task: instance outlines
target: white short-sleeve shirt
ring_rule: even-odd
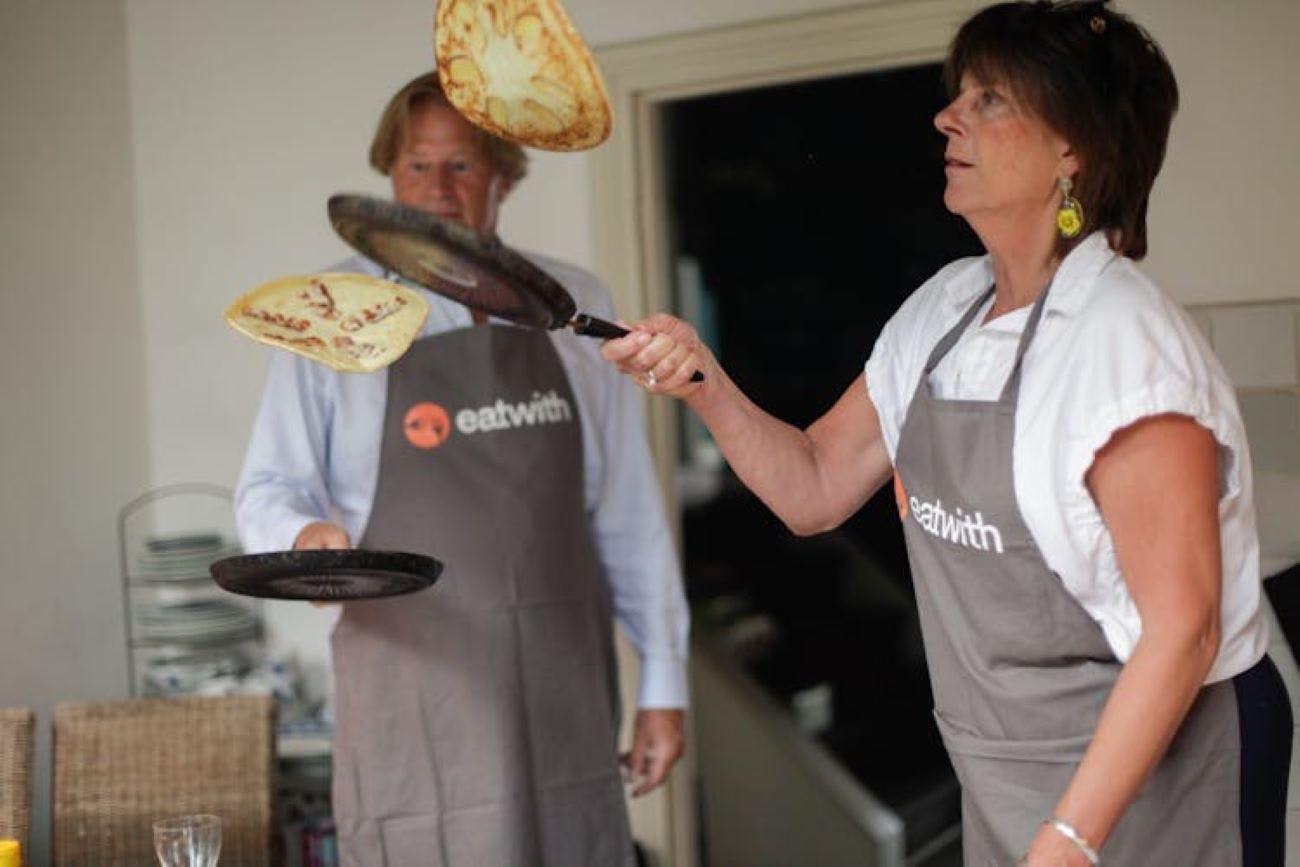
[[[1232,383],[1188,315],[1126,259],[1115,254],[1099,232],[1078,245],[1063,261],[1050,288],[1039,327],[1025,355],[1015,422],[1014,485],[1020,510],[1049,567],[1101,627],[1117,658],[1127,661],[1141,633],[1141,619],[1117,563],[1112,542],[1084,480],[1096,453],[1117,431],[1142,418],[1165,413],[1186,414],[1213,433],[1220,446],[1222,576],[1221,649],[1206,679],[1210,683],[1240,674],[1261,658],[1267,645],[1267,624],[1261,610],[1259,562],[1249,451]],[[888,452],[893,460],[906,413],[931,349],[994,280],[988,256],[954,261],[921,286],[886,324],[866,365],[867,390],[879,416]],[[984,324],[980,315],[930,376],[937,398],[995,401],[1005,384],[1030,307],[1025,307]]]

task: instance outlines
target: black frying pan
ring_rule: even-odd
[[[575,333],[605,339],[625,336],[629,331],[613,323],[577,312],[574,300],[565,288],[538,267],[493,237],[484,237],[459,223],[388,200],[362,195],[338,194],[328,200],[329,219],[340,236],[363,255],[416,283],[477,310],[523,325],[547,329],[572,328]],[[697,370],[691,379],[701,381],[703,375]]]
[[[360,550],[325,550],[321,549],[272,552],[240,555],[224,558],[211,564],[209,573],[222,588],[238,594],[263,598],[337,601],[376,598],[411,593],[428,587],[436,581],[443,568],[442,563],[431,557],[403,552]]]

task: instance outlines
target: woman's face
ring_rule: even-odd
[[[945,153],[946,186],[944,200],[949,210],[966,218],[977,230],[992,220],[1000,224],[1051,225],[1060,200],[1056,185],[1058,178],[1074,176],[1078,169],[1077,160],[1068,144],[1015,97],[1011,89],[1001,83],[976,81],[969,73],[962,77],[959,94],[935,116],[935,127],[948,138]]]

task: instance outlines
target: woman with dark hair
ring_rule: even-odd
[[[862,374],[824,416],[803,431],[767,415],[742,394],[689,326],[667,315],[653,316],[602,352],[653,393],[679,396],[706,422],[736,473],[797,534],[837,527],[892,477],[911,562],[935,698],[935,718],[963,787],[963,847],[967,865],[1087,865],[1281,865],[1292,722],[1285,690],[1266,652],[1249,452],[1232,384],[1185,313],[1135,267],[1146,251],[1146,208],[1179,97],[1173,73],[1158,46],[1135,22],[1097,2],[1011,2],[984,9],[961,26],[944,69],[952,100],[934,119],[947,141],[945,205],[971,224],[988,253],[951,263],[918,289],[885,326]]]

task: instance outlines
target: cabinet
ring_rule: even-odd
[[[121,507],[118,524],[129,674],[133,696],[246,693],[250,677],[256,676],[263,659],[260,602],[222,591],[209,576],[211,562],[240,552],[234,527],[230,489],[196,482],[154,488]]]

